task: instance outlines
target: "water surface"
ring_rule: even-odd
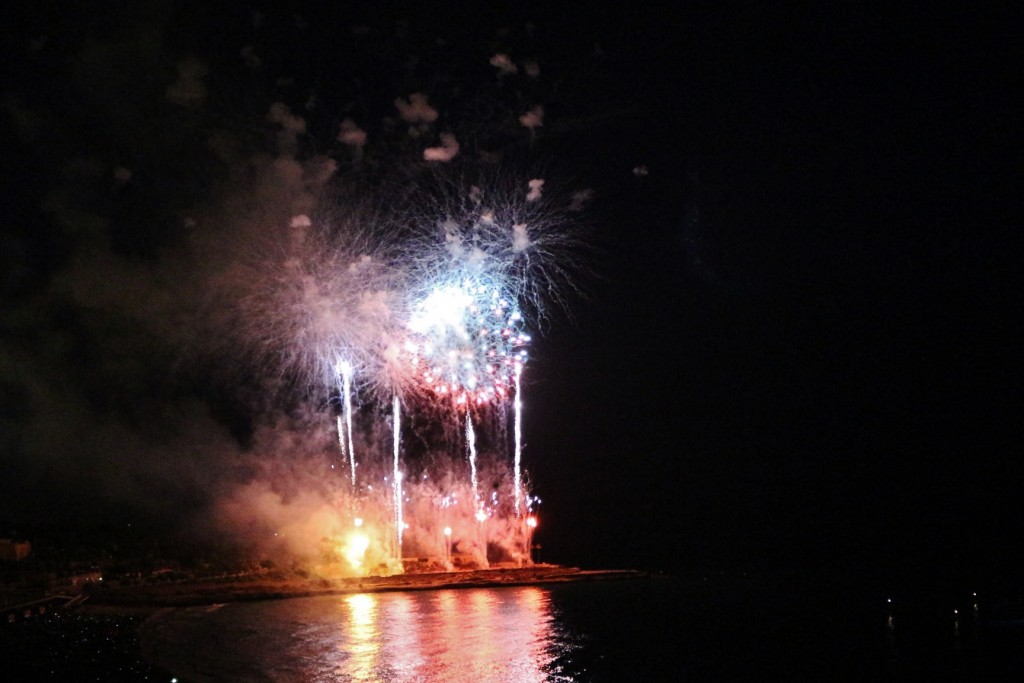
[[[665,579],[582,583],[561,585],[341,595],[175,609],[153,617],[142,629],[143,648],[183,683],[225,681],[437,682],[451,683],[563,681],[584,682],[738,680],[1024,680],[1024,622],[988,615],[984,606],[971,610],[973,595],[957,618],[952,617],[951,596],[937,596],[895,608],[881,595],[752,582],[698,583]]]

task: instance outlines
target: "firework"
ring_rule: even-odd
[[[506,559],[528,561],[533,502],[523,473],[522,378],[534,332],[543,328],[550,305],[566,305],[582,244],[578,223],[585,190],[572,192],[540,170],[512,172],[521,156],[508,155],[509,163],[493,163],[505,151],[532,149],[545,132],[545,108],[533,102],[496,122],[474,120],[472,112],[505,110],[504,103],[483,101],[455,112],[436,109],[441,101],[456,108],[454,98],[427,91],[403,91],[386,100],[395,104],[382,127],[358,112],[332,119],[331,151],[315,156],[316,127],[282,102],[271,103],[263,124],[272,132],[275,150],[249,162],[256,203],[239,202],[226,222],[234,226],[211,252],[217,273],[209,288],[216,340],[247,380],[265,391],[268,402],[287,395],[290,405],[318,402],[312,413],[334,404],[331,452],[340,453],[347,480],[333,499],[350,517],[328,536],[347,539],[340,546],[353,569],[400,571],[402,555],[419,552],[441,558],[450,568],[453,552],[472,554],[478,566],[487,566],[489,546],[506,548]],[[502,140],[506,149],[484,150],[484,140]],[[537,79],[536,64],[524,72]]]
[[[514,431],[515,440],[514,453],[514,485],[515,513],[516,517],[521,517],[522,489],[521,464],[522,436],[521,431],[522,403],[521,380],[522,365],[518,364],[515,369],[515,397],[514,402],[515,414],[514,418],[515,422]]]
[[[338,365],[338,373],[342,379],[342,387],[343,415],[338,416],[338,434],[343,460],[347,452],[353,492],[356,490],[356,465],[352,429],[353,422],[352,415],[352,392],[351,388],[352,372],[351,364],[346,361],[340,361]]]
[[[399,468],[400,445],[401,407],[398,395],[393,398],[393,469],[392,473],[393,481],[396,531],[398,556],[400,561],[404,527],[402,497],[402,474]]]

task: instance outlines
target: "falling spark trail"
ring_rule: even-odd
[[[400,426],[400,401],[397,393],[393,399],[393,475],[394,497],[396,513],[396,522],[398,546],[398,560],[401,561],[402,554],[401,552],[403,532],[403,521],[401,491],[401,474],[399,470]]]
[[[348,451],[352,485],[354,491],[356,486],[356,465],[354,455],[354,448],[352,432],[352,411],[351,388],[352,368],[347,362],[341,364],[340,368],[343,380],[344,404],[345,421],[347,429]],[[345,450],[345,445],[343,442],[342,446],[343,454]],[[340,429],[340,418],[339,416],[339,431]]]
[[[481,502],[479,491],[476,464],[476,444],[475,433],[470,413],[467,410],[466,427],[466,432],[467,446],[469,454],[469,460],[471,468],[471,483],[474,499],[475,513],[478,520],[483,522]]]
[[[514,429],[515,441],[514,466],[514,498],[515,514],[517,518],[521,516],[521,415],[522,411],[521,388],[520,378],[522,370],[522,365],[516,362],[515,369]]]
[[[344,424],[342,416],[340,414],[337,418],[337,429],[340,448],[341,449],[342,461],[345,462],[349,460],[347,452],[344,429]]]

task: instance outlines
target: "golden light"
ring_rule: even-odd
[[[359,527],[361,527],[363,523],[363,519],[357,516],[354,520],[354,526]]]
[[[351,637],[349,670],[353,673],[353,680],[367,681],[376,679],[375,673],[381,649],[381,640],[378,619],[378,598],[371,594],[353,594],[345,597],[344,601],[348,607],[348,618],[347,631]]]
[[[371,624],[374,619],[374,614],[376,607],[377,600],[375,596],[371,594],[360,593],[346,596],[344,600],[349,606],[351,610],[352,621],[357,625],[364,626]]]
[[[353,569],[361,570],[364,557],[369,544],[369,539],[367,535],[357,531],[353,531],[348,534],[344,545],[341,550],[343,555]]]
[[[532,528],[536,528],[538,523],[537,519],[533,516],[529,516],[526,520],[527,525]]]
[[[452,535],[452,531],[451,527],[446,526],[444,529],[444,535],[449,537]]]

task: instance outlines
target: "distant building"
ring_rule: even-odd
[[[31,543],[27,541],[8,538],[0,538],[0,561],[20,561],[26,559],[31,553]]]

